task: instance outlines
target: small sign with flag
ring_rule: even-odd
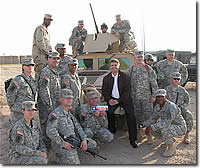
[[[95,111],[104,111],[108,110],[108,106],[92,106],[92,109],[90,110]]]

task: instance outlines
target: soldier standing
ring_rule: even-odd
[[[128,73],[130,77],[131,83],[131,97],[135,108],[136,120],[138,125],[149,118],[152,114],[153,110],[153,102],[155,101],[154,94],[158,88],[156,79],[156,75],[152,68],[144,63],[144,57],[142,54],[138,54],[137,56],[136,54],[136,64],[135,64],[129,68]],[[142,130],[143,129],[139,128],[138,135],[138,139],[141,138],[142,134]],[[152,139],[152,135],[148,135],[147,138],[149,142],[147,143],[151,143]]]
[[[152,67],[152,68],[155,72],[156,74],[157,72],[154,62],[153,55],[149,53],[148,53],[146,54],[145,55],[144,60],[145,64],[146,64]]]
[[[73,54],[78,55],[83,54],[84,43],[87,35],[87,30],[84,28],[84,24],[83,20],[79,20],[78,22],[78,26],[73,29],[72,34],[69,40],[69,45],[71,45],[72,46]]]
[[[61,86],[61,81],[59,76],[56,70],[56,68],[59,63],[59,59],[60,59],[57,52],[51,52],[53,53],[49,53],[48,60],[48,65],[44,68],[42,70],[39,76],[38,81],[38,102],[37,100],[39,110],[40,120],[41,124],[42,132],[44,136],[44,141],[47,147],[48,149],[50,144],[50,143],[46,135],[46,124],[48,117],[48,116],[50,113],[51,112],[59,106],[59,101]]]
[[[35,71],[35,78],[37,82],[38,78],[38,77],[41,70],[46,66],[49,52],[53,49],[52,48],[50,44],[50,36],[47,28],[51,23],[52,19],[52,15],[48,14],[45,14],[43,24],[37,27],[34,32],[33,42],[32,53],[33,59],[35,63],[36,64],[34,69]]]
[[[96,142],[91,139],[87,138],[87,137],[84,132],[79,123],[76,119],[69,111],[70,108],[72,103],[73,96],[73,92],[69,89],[62,89],[61,92],[61,96],[59,100],[61,104],[61,105],[52,112],[49,116],[49,117],[46,130],[47,134],[51,140],[52,149],[56,152],[56,160],[57,164],[80,164],[80,163],[76,148],[73,148],[72,144],[71,144],[67,142],[62,138],[74,137],[72,138],[77,138],[78,135],[81,139],[81,143],[80,147],[82,151],[86,151],[88,149],[86,148],[95,149],[96,147]]]
[[[120,41],[119,50],[121,52],[127,50],[133,49],[137,46],[135,40],[134,42],[135,36],[134,38],[134,33],[130,31],[131,27],[129,21],[127,20],[123,20],[121,19],[121,15],[116,15],[116,20],[117,22],[113,25],[111,29],[111,33],[118,37]]]
[[[38,123],[36,121],[32,120],[34,116],[37,109],[35,107],[35,103],[32,101],[24,101],[22,104],[22,112],[24,115],[23,119],[17,121],[14,125],[10,130],[9,139],[9,159],[11,164],[28,164],[32,165],[37,164],[47,164],[47,159],[46,148],[44,143],[41,137],[41,134]]]
[[[95,107],[97,106],[98,101],[98,97],[97,92],[93,91],[91,91],[87,93],[88,103],[86,104],[81,105],[79,109],[79,115],[80,123],[82,127],[88,138],[96,138],[100,143],[104,143],[111,142],[113,139],[113,134],[107,129],[108,125],[108,122],[106,113],[103,109],[102,111],[93,110],[93,108],[96,109]]]
[[[167,94],[166,90],[162,89],[158,89],[160,90],[157,90],[155,95],[156,97],[156,101],[159,103],[154,107],[154,111],[153,113],[148,120],[141,123],[140,127],[147,127],[146,132],[147,135],[151,133],[151,131],[154,136],[162,138],[162,141],[165,142],[165,146],[167,147],[163,154],[163,156],[173,156],[176,152],[175,140],[174,137],[176,137],[184,135],[186,131],[186,124],[184,119],[181,114],[180,110],[174,103],[167,100]]]
[[[174,103],[181,109],[181,113],[186,122],[187,130],[187,131],[184,138],[184,142],[187,144],[191,143],[190,142],[189,133],[192,129],[193,127],[193,117],[192,113],[186,108],[189,106],[190,98],[189,94],[184,87],[183,87],[179,85],[181,79],[181,75],[179,72],[175,72],[171,74],[171,82],[173,83],[165,88],[167,92],[167,99]]]
[[[58,66],[56,67],[57,71],[61,78],[61,81],[63,76],[63,75],[67,73],[68,73],[69,70],[68,65],[69,60],[73,58],[72,57],[65,54],[66,53],[66,49],[65,44],[61,43],[57,43],[55,47],[56,50],[59,54],[60,58],[60,62]]]
[[[76,108],[80,106],[81,87],[81,83],[79,77],[77,73],[78,64],[78,60],[76,59],[73,59],[69,60],[68,64],[69,68],[69,72],[63,76],[62,84],[62,88],[67,88],[72,90],[73,92],[73,97],[74,95],[73,99],[71,112],[76,116],[75,111]]]
[[[186,82],[188,77],[188,73],[187,69],[183,63],[175,59],[174,60],[175,54],[174,50],[167,49],[166,54],[167,59],[159,61],[157,64],[157,69],[158,75],[157,73],[158,80],[158,84],[159,88],[164,88],[169,85],[171,84],[170,75],[171,73],[176,72],[180,72],[182,77],[181,82],[180,80],[180,85],[182,85]]]
[[[22,74],[18,75],[11,81],[10,85],[7,90],[7,95],[6,93],[7,101],[8,105],[11,111],[10,122],[12,126],[16,121],[17,121],[23,118],[22,107],[22,102],[25,101],[35,101],[36,89],[36,83],[31,74],[32,74],[34,67],[34,63],[32,58],[24,58],[22,61]]]

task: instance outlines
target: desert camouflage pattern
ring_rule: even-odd
[[[168,100],[167,99],[163,107],[161,109],[159,104],[157,104],[154,108],[153,114],[151,116],[147,121],[143,122],[143,125],[147,127],[151,126],[152,128],[152,135],[153,135],[160,138],[167,144],[173,144],[175,141],[174,137],[176,137],[184,135],[186,133],[187,127],[186,129],[186,124],[184,118],[182,117],[180,109],[172,102],[171,102]]]
[[[22,119],[15,123],[15,125],[10,129],[9,140],[9,159],[11,164],[47,164],[47,159],[42,157],[41,157],[40,153],[42,152],[46,152],[46,148],[44,143],[41,137],[41,133],[39,128],[38,123],[33,120],[31,126],[27,124],[27,122],[23,119]]]
[[[79,136],[81,140],[88,140],[88,148],[95,149],[96,147],[96,142],[90,139],[88,139],[81,126],[77,120],[70,112],[67,112],[60,106],[57,108],[50,114],[48,119],[46,131],[48,136],[51,140],[51,146],[54,152],[56,152],[56,160],[57,164],[80,164],[80,161],[76,149],[68,150],[64,148],[66,142],[64,141],[60,135],[60,134],[65,136],[66,137],[75,137]],[[78,135],[75,134],[77,133]]]
[[[105,143],[110,142],[113,140],[113,134],[107,129],[108,125],[108,122],[107,115],[100,117],[102,116],[96,117],[94,115],[94,111],[91,110],[91,106],[88,104],[84,104],[80,106],[78,114],[79,114],[79,117],[80,123],[82,127],[88,138],[92,138],[99,139],[97,140],[101,143]],[[85,117],[81,114],[84,113],[87,115]]]
[[[191,131],[193,127],[193,116],[191,112],[187,109],[189,105],[190,101],[190,97],[189,94],[184,87],[180,86],[177,87],[179,88],[175,88],[171,85],[170,85],[165,88],[167,92],[167,96],[168,100],[169,100],[174,103],[181,109],[181,113],[186,122],[187,127],[187,131]]]
[[[157,72],[158,82],[159,88],[164,88],[169,85],[171,84],[170,75],[174,72],[180,72],[181,74],[181,78],[180,85],[184,84],[187,80],[188,76],[188,72],[187,69],[183,63],[175,59],[174,59],[172,63],[168,63],[166,59],[164,60],[162,60],[158,62],[156,68],[157,66]]]

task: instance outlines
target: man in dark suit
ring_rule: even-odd
[[[102,95],[104,96],[104,100],[107,102],[108,106],[108,113],[107,111],[108,119],[108,127],[111,132],[114,133],[116,132],[115,119],[114,111],[120,106],[124,108],[127,121],[129,136],[130,144],[131,144],[133,148],[137,148],[136,137],[137,137],[136,120],[132,103],[130,96],[130,79],[125,73],[120,71],[119,68],[120,64],[118,60],[116,59],[111,59],[110,62],[110,68],[111,72],[103,78]]]

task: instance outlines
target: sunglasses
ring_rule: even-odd
[[[180,80],[180,78],[172,78],[175,80]]]

